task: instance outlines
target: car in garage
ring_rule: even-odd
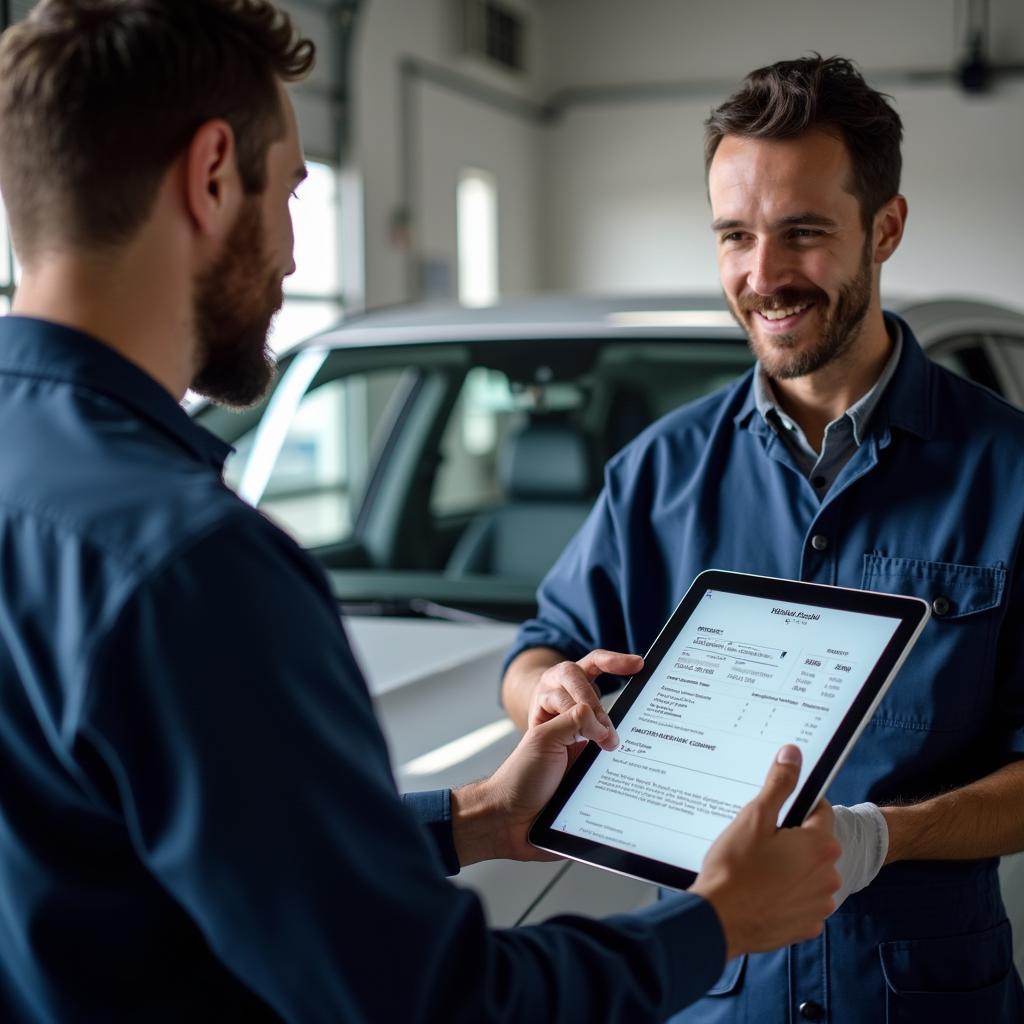
[[[325,568],[371,687],[403,790],[454,785],[488,773],[514,745],[515,736],[497,701],[499,665],[520,620],[532,614],[536,585],[585,516],[601,486],[601,464],[654,419],[733,380],[753,362],[744,340],[721,298],[670,296],[613,299],[546,297],[481,308],[415,307],[369,313],[313,337],[281,358],[276,386],[258,406],[238,412],[207,404],[194,408],[196,419],[236,448],[225,469],[226,482],[305,545]],[[972,300],[894,303],[934,360],[1024,406],[1024,314]],[[538,919],[569,908],[610,913],[652,898],[650,886],[576,865],[491,863],[467,869],[463,880],[482,891],[492,923],[505,925]],[[1024,873],[1011,858],[1003,868],[1010,887],[1024,895]]]

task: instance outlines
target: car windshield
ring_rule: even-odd
[[[309,549],[327,569],[338,599],[351,610],[455,617],[483,616],[517,620],[533,612],[535,587],[586,516],[600,488],[604,462],[656,418],[731,381],[752,363],[747,347],[737,338],[577,338],[573,337],[305,348],[283,361],[276,389],[259,407],[239,413],[209,406],[196,413],[202,423],[235,446],[225,470],[226,482]]]

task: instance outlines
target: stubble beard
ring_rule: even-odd
[[[262,218],[257,196],[246,199],[216,263],[196,279],[193,307],[193,318],[197,347],[196,371],[192,383],[193,390],[219,403],[235,407],[245,407],[258,401],[267,391],[274,377],[274,362],[267,343],[270,326],[283,301],[281,280],[267,259]]]
[[[849,351],[859,337],[871,304],[873,291],[872,272],[873,267],[869,237],[862,252],[860,265],[853,278],[840,288],[832,310],[825,316],[817,342],[809,348],[799,349],[798,333],[775,335],[765,338],[751,325],[758,311],[785,309],[811,302],[819,316],[828,308],[828,296],[822,289],[782,289],[770,296],[741,296],[737,303],[729,302],[730,311],[747,336],[748,345],[770,379],[784,380],[807,376],[838,360]]]

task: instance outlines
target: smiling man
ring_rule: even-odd
[[[835,807],[843,887],[822,937],[780,952],[733,959],[709,995],[678,1017],[679,1021],[790,1024],[798,1020],[869,1024],[885,1020],[931,1024],[1024,1020],[1024,1002],[996,872],[997,857],[1024,848],[1024,564],[1024,414],[927,360],[906,324],[880,306],[880,270],[900,244],[908,211],[900,189],[902,125],[893,107],[845,59],[811,57],[756,70],[706,122],[705,153],[713,231],[723,292],[758,361],[754,369],[732,385],[659,420],[608,463],[604,490],[589,518],[540,587],[538,617],[525,623],[507,661],[502,700],[519,725],[543,721],[574,701],[597,701],[595,673],[583,674],[573,663],[591,649],[644,653],[693,578],[707,567],[921,596],[933,604],[933,619],[828,793]]]

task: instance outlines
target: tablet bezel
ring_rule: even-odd
[[[616,727],[639,696],[708,589],[712,590],[896,619],[901,621],[824,751],[800,789],[782,824],[784,828],[799,825],[824,793],[860,735],[932,614],[929,602],[919,598],[718,570],[707,570],[698,575],[647,652],[643,670],[628,680],[608,713]],[[529,842],[540,849],[674,889],[687,889],[696,878],[696,872],[551,828],[556,818],[601,751],[592,741],[578,757],[529,831]]]

